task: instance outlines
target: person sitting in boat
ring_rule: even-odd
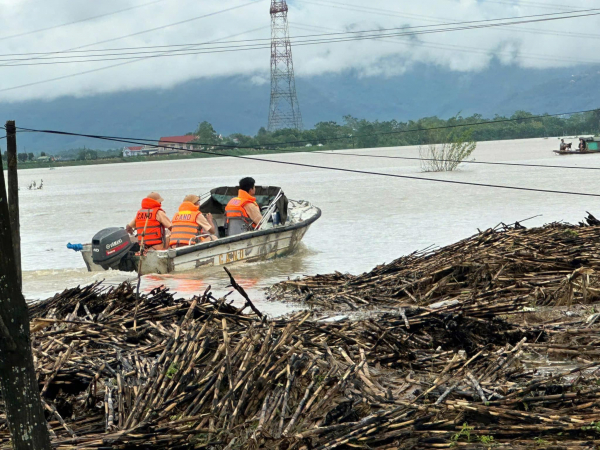
[[[162,208],[162,202],[165,200],[157,193],[152,191],[147,197],[142,200],[141,207],[134,220],[127,224],[126,229],[132,235],[135,229],[137,233],[137,238],[141,248],[151,250],[165,250],[168,246],[168,238],[166,230],[170,230],[172,226],[171,222]]]
[[[560,151],[564,151],[571,150],[572,145],[573,144],[569,143],[568,144],[564,142],[564,139],[561,139],[560,150]]]
[[[239,187],[238,196],[230,200],[225,209],[227,235],[231,236],[254,230],[262,220],[262,214],[254,196],[256,192],[255,184],[255,180],[249,176],[240,180]]]
[[[587,147],[585,140],[582,138],[580,138],[579,141],[579,151],[584,151],[588,148]]]
[[[218,239],[215,235],[217,229],[210,213],[204,216],[199,209],[200,203],[200,198],[196,195],[187,195],[184,199],[172,221],[172,227],[170,239],[170,247],[181,247],[202,242],[206,242]]]

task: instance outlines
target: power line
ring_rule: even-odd
[[[70,22],[65,23],[20,33],[17,34],[0,37],[0,41],[29,35],[37,33],[51,30],[84,22],[91,21],[101,18],[110,16],[129,11],[152,5],[165,1],[166,0],[156,0],[151,2],[142,4],[111,12]]]
[[[425,30],[416,32],[381,34],[351,37],[345,37],[317,40],[292,41],[294,46],[318,45],[334,43],[345,42],[368,40],[379,40],[388,37],[413,36],[423,34],[432,34],[504,26],[509,26],[518,23],[528,23],[535,22],[567,19],[588,16],[600,15],[600,12],[588,14],[578,16],[558,17],[530,21],[499,23],[465,27]],[[228,52],[270,49],[271,45],[253,45],[244,45],[224,47],[197,51],[193,49],[166,51],[161,53],[148,56],[140,56],[77,60],[13,64],[6,64],[0,65],[0,67],[35,66],[40,65],[50,65],[71,63],[99,62],[121,60],[133,60],[179,56],[224,53]],[[0,91],[8,90],[16,88],[7,88]],[[24,61],[22,59],[13,61]]]
[[[436,26],[464,25],[469,24],[485,23],[497,21],[523,19],[558,15],[566,13],[551,13],[546,14],[541,14],[522,16],[518,16],[472,21],[446,22],[433,25],[405,26],[401,27],[369,29],[365,30],[345,31],[293,36],[292,39],[300,39],[312,37],[340,36],[361,34],[366,33],[378,33],[392,31],[402,31],[414,29],[429,28]],[[1,57],[12,56],[28,56],[39,55],[43,56],[48,55],[75,53],[102,52],[118,52],[128,50],[138,50],[177,47],[199,46],[208,45],[213,41],[208,42],[149,46],[126,47],[103,49],[95,49],[79,50],[75,49],[60,51],[0,54]],[[264,38],[262,39],[251,39],[228,41],[219,40],[218,42],[225,43],[270,42],[270,38]],[[593,9],[589,10],[578,10],[569,12],[574,13],[596,11],[600,11],[600,9]],[[96,45],[104,42],[97,42],[88,46]],[[587,34],[580,34],[581,37],[590,36]],[[130,37],[129,35],[115,39],[120,39]]]
[[[415,18],[428,21],[433,21],[442,20],[441,18],[432,17],[419,14],[412,14],[389,9],[377,8],[370,6],[360,5],[330,0],[299,0],[303,3],[332,8],[337,9],[344,9],[346,10],[381,15],[411,19]],[[559,8],[558,9],[565,9],[554,14],[560,14],[573,9],[573,6],[569,7]],[[486,0],[486,3],[500,3],[489,0]],[[545,8],[550,9],[557,10],[555,7]],[[539,8],[541,6],[535,6]]]
[[[262,0],[254,0],[247,3],[206,14],[205,14],[169,24],[144,30],[126,35],[108,39],[101,41],[76,47],[68,50],[74,50],[102,44],[140,35],[187,23],[210,17],[246,7],[252,5],[261,3]]]
[[[366,12],[387,17],[398,17],[415,18],[433,22],[437,22],[434,26],[447,22],[447,18],[428,16],[407,14],[401,14],[397,11],[343,3],[337,2],[330,0],[319,0],[318,4],[315,0],[306,2],[317,5],[329,6],[338,5],[339,8],[357,12]],[[575,37],[573,38],[599,39],[600,35],[587,33],[576,33],[553,30],[542,30],[530,28],[515,27],[511,29],[521,32],[557,36]],[[564,12],[558,12],[554,14],[564,14]],[[324,2],[333,4],[331,5],[325,4]]]
[[[138,62],[151,58],[153,57],[147,57],[147,58],[132,60],[110,65],[108,66],[92,69],[85,71],[61,76],[49,79],[37,81],[2,89],[0,89],[0,92],[4,92],[47,83],[49,82],[58,81],[88,74],[122,66]],[[261,30],[265,28],[270,28],[267,26],[251,30],[249,30],[222,38],[222,39],[226,39]],[[219,42],[217,40],[213,42]]]
[[[213,16],[259,3],[261,0],[253,0],[251,2],[206,14],[194,17],[181,21],[141,31],[122,36],[79,46],[68,49],[64,51],[53,52],[55,53],[61,53],[68,52],[106,43],[140,35],[183,24]],[[4,64],[0,66],[9,66],[12,64]]]
[[[327,33],[299,36],[292,38],[292,42],[295,46],[323,44],[364,40],[379,39],[390,37],[413,36],[423,34],[432,34],[494,27],[509,26],[525,23],[534,23],[600,15],[600,9],[573,11],[564,16],[556,17],[559,13],[543,14],[477,21],[453,22],[439,25],[445,27],[453,25],[462,25],[454,28],[432,28],[432,25],[383,29]],[[156,57],[218,53],[237,50],[253,50],[271,48],[267,38],[248,40],[221,42],[225,44],[250,42],[245,45],[235,45],[203,49],[191,48],[209,45],[213,43],[179,44],[171,46],[139,47],[137,49],[180,47],[184,46],[189,48],[147,52],[142,51],[130,52],[57,56],[52,55],[71,53],[81,53],[74,50],[87,46],[78,47],[69,51],[42,53],[20,54],[6,54],[2,56],[12,56],[39,55],[33,58],[17,58],[0,60],[9,63],[0,65],[0,67],[9,67],[27,65],[46,65],[50,64],[91,62],[146,58],[138,55],[152,53],[151,57]],[[31,64],[16,64],[32,60],[37,61],[52,60],[52,62],[43,62]],[[312,37],[331,37],[327,39],[305,39]],[[206,17],[223,12],[231,9],[200,17]],[[69,59],[69,61],[53,61],[58,59]],[[419,31],[405,31],[411,29],[423,29]],[[94,50],[94,52],[110,51],[112,50]],[[132,35],[111,39],[112,41]],[[137,48],[125,48],[124,50],[134,50]],[[122,55],[136,55],[127,58]],[[136,34],[148,32],[153,30],[147,30]],[[81,59],[83,58],[100,58],[98,59]],[[572,15],[580,12],[585,14]],[[259,42],[266,42],[262,46]],[[532,19],[517,21],[519,19]],[[255,2],[241,6],[246,6]],[[116,51],[121,49],[112,49]],[[108,58],[113,56],[117,58]]]
[[[551,9],[569,9],[573,6],[563,5],[559,5],[551,3],[545,4],[547,3],[531,2],[520,0],[519,4],[511,3],[506,1],[494,0],[486,0],[486,3],[493,3],[506,5],[513,6],[522,6],[521,5],[528,7],[542,8]]]
[[[240,159],[302,167],[351,173],[405,179],[434,182],[447,184],[471,186],[492,188],[533,192],[570,195],[593,197],[600,197],[600,194],[586,193],[556,190],[542,189],[505,185],[498,185],[486,183],[467,182],[452,180],[445,180],[426,177],[393,174],[378,172],[334,167],[274,160],[270,159],[228,154],[224,154],[203,150],[177,148],[161,145],[152,145],[153,148],[160,148],[181,150],[190,152],[215,156],[225,156]],[[146,145],[142,142],[105,136],[91,135],[53,130],[39,130],[20,128],[23,130],[52,134],[79,136],[103,140],[126,143],[141,145]]]
[[[393,41],[381,39],[381,42],[392,43],[392,44],[403,43],[401,44],[444,50],[450,50],[473,54],[482,54],[487,56],[494,55],[505,55],[514,56],[512,51],[505,51],[495,50],[491,54],[489,50],[475,47],[462,46],[447,44],[441,44],[420,40],[416,41],[409,38],[405,39],[398,37]],[[542,55],[519,52],[519,56],[543,61],[566,62],[570,62],[582,64],[599,64],[600,60],[584,60],[572,58],[558,58]],[[293,23],[294,27],[308,30],[313,29],[328,29],[322,27]],[[600,35],[590,37],[600,39]]]
[[[398,11],[391,10],[338,2],[331,0],[319,0],[319,2],[303,0],[306,3],[333,7],[337,7],[351,11],[364,12],[368,12],[388,17],[398,15]],[[489,51],[481,48],[432,43],[420,40],[416,42],[419,46],[445,50],[449,49],[460,52],[490,55]],[[568,32],[539,30],[531,28],[513,27],[512,30],[528,33],[542,34],[556,36],[563,36],[575,38],[600,39],[600,35],[595,35],[587,33],[574,33]],[[542,61],[567,62],[583,64],[598,64],[600,61],[596,60],[584,60],[572,58],[557,58],[544,55],[526,54],[520,52],[518,56],[523,56],[529,59],[534,59]],[[425,20],[438,22],[448,20],[444,18],[419,15],[406,15],[401,14],[398,16],[411,18],[412,16]],[[300,28],[330,30],[326,28],[300,25]],[[415,45],[415,40],[408,40],[396,39],[399,41]],[[508,52],[494,51],[493,55],[504,54]],[[572,9],[563,5],[554,5],[557,7],[562,7]],[[392,42],[390,39],[382,42]],[[505,2],[495,2],[501,3],[510,4]],[[532,3],[530,2],[520,2],[523,3]],[[554,14],[563,14],[561,12]]]

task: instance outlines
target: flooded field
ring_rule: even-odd
[[[588,211],[600,217],[600,201],[594,198],[496,189],[346,173],[230,158],[192,160],[26,170],[19,172],[21,188],[21,224],[25,295],[30,300],[44,298],[67,287],[102,280],[119,283],[132,275],[118,272],[88,273],[80,255],[66,248],[66,243],[88,243],[96,232],[107,227],[125,225],[134,215],[142,198],[152,190],[161,192],[167,214],[173,215],[184,196],[190,193],[201,194],[216,186],[233,185],[243,176],[253,176],[258,184],[282,186],[289,198],[309,200],[323,210],[323,216],[308,232],[299,251],[293,255],[268,262],[234,266],[233,273],[241,284],[248,289],[259,307],[274,315],[286,311],[286,306],[264,302],[263,288],[278,281],[303,275],[336,271],[359,273],[413,251],[434,245],[445,245],[502,222],[508,223],[540,215],[526,223],[529,227],[555,221],[578,222]],[[422,174],[418,161],[350,156],[342,153],[418,157],[418,147],[350,150],[333,154],[305,153],[270,156],[264,158],[326,166],[462,181],[596,193],[600,193],[600,179],[598,171],[477,165],[463,165],[459,171],[448,173]],[[551,154],[558,146],[557,138],[480,143],[473,157],[480,161],[502,161],[600,167],[599,155],[561,157]],[[163,284],[187,298],[212,285],[214,292],[223,291],[228,283],[223,270],[216,268],[183,274],[144,277],[142,287],[146,291]],[[33,180],[44,183],[43,190],[27,190]]]

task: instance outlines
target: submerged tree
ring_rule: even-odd
[[[30,338],[29,311],[18,284],[12,240],[3,170],[0,162],[0,336],[0,384],[6,417],[12,439],[12,447],[16,450],[47,450],[51,448],[47,425],[40,397],[39,388],[34,367]]]
[[[477,144],[472,137],[472,129],[460,131],[454,131],[443,136],[437,133],[433,139],[427,147],[419,147],[419,152],[421,160],[421,169],[425,172],[434,172],[453,171],[475,151]]]

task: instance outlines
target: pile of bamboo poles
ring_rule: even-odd
[[[600,296],[600,227],[583,224],[577,226],[555,223],[539,228],[526,229],[518,224],[510,227],[503,225],[479,233],[469,238],[443,248],[417,252],[358,276],[336,273],[329,275],[320,275],[281,283],[272,287],[269,294],[272,299],[304,303],[316,308],[340,310],[357,310],[366,308],[396,308],[408,305],[430,305],[448,301],[461,303],[482,301],[521,302],[537,305],[556,306],[595,302]],[[591,214],[586,220],[591,224],[596,224],[597,220]]]
[[[121,448],[168,449],[207,448],[219,449],[446,448],[478,448],[487,447],[524,448],[555,445],[559,448],[591,448],[600,442],[600,388],[595,371],[600,370],[597,316],[549,321],[529,325],[504,318],[522,307],[518,302],[466,302],[462,307],[450,302],[435,308],[413,306],[392,312],[381,312],[360,320],[323,321],[306,311],[285,318],[271,319],[262,316],[250,302],[248,314],[207,292],[191,300],[178,300],[166,289],[157,289],[137,302],[132,288],[127,284],[107,290],[100,285],[72,289],[31,307],[33,350],[40,388],[55,448],[62,450]],[[10,448],[8,431],[0,402],[0,448]]]

